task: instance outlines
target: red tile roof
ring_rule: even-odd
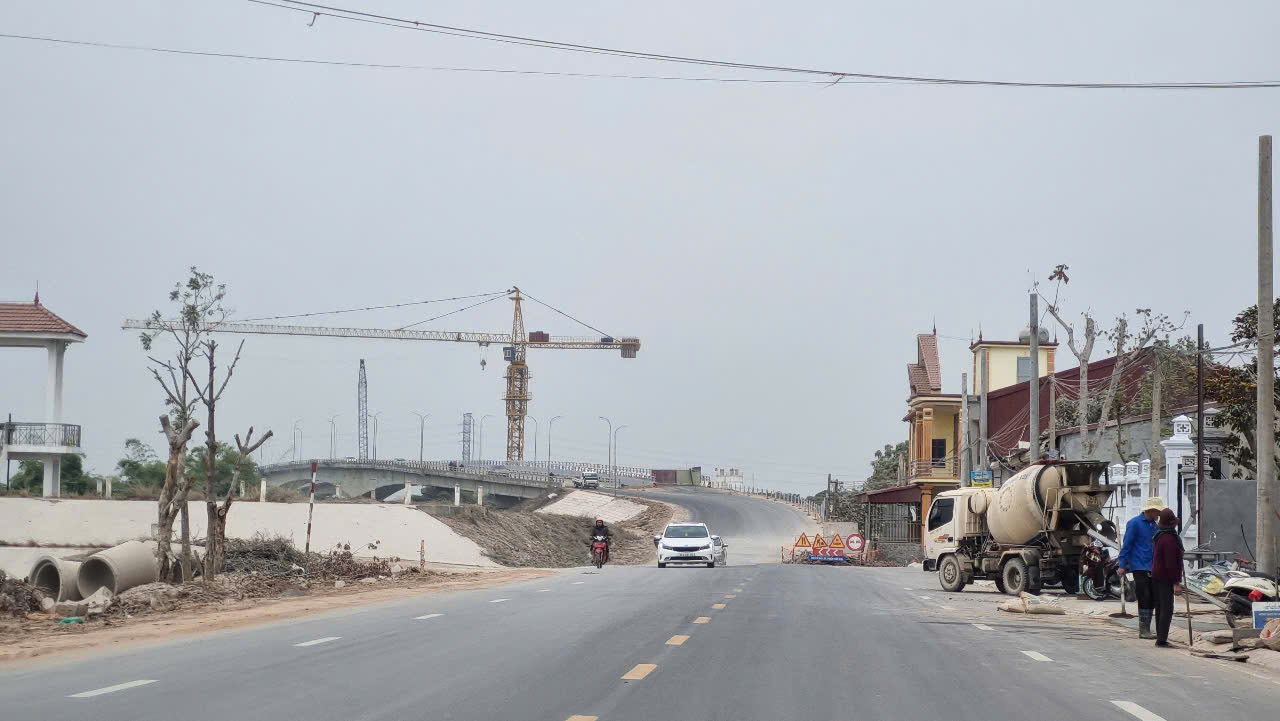
[[[907,364],[910,389],[912,396],[929,394],[931,391],[931,386],[927,372],[924,368],[917,364]]]
[[[927,372],[930,390],[936,392],[941,390],[940,366],[936,336],[932,334],[918,334],[918,362]]]
[[[0,302],[0,332],[9,333],[56,333],[73,334],[84,338],[88,335],[43,306],[36,303],[24,303]]]

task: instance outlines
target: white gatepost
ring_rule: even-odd
[[[454,491],[454,506],[461,506],[461,486],[460,482],[455,482]]]
[[[1177,511],[1177,486],[1170,482],[1171,477],[1177,477],[1184,458],[1189,456],[1194,459],[1196,452],[1196,444],[1192,437],[1192,421],[1187,415],[1181,415],[1173,418],[1173,433],[1171,437],[1161,442],[1165,456],[1165,476],[1160,482],[1160,495],[1169,507]],[[1188,501],[1187,488],[1184,483],[1184,526],[1182,534],[1184,548],[1192,548],[1198,545],[1198,532],[1192,516],[1194,509]],[[1194,460],[1191,460],[1190,469],[1194,472]]]
[[[484,489],[483,484],[477,482],[476,489],[476,505],[483,505],[484,493]]]
[[[404,505],[410,505],[412,496],[412,487],[410,482],[406,480],[404,488],[405,492]]]

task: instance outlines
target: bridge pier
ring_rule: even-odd
[[[476,505],[483,505],[484,499],[484,487],[482,483],[476,483]]]
[[[454,487],[454,506],[461,506],[461,482],[455,482]]]

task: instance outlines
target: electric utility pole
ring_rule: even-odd
[[[1029,315],[1031,375],[1029,382],[1029,416],[1030,428],[1028,462],[1033,464],[1040,459],[1039,428],[1040,415],[1039,410],[1039,338],[1038,315],[1038,296],[1033,291],[1030,295],[1030,311]]]
[[[1272,136],[1264,135],[1259,137],[1258,234],[1258,319],[1257,426],[1255,435],[1257,446],[1257,569],[1274,574],[1278,564],[1274,529],[1275,525],[1277,481],[1275,467],[1275,433],[1274,354],[1275,338],[1272,215]]]

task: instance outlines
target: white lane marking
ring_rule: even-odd
[[[989,631],[994,630],[991,626],[984,624],[976,623],[971,624],[980,630]]]
[[[315,639],[310,641],[294,644],[295,647],[307,647],[321,644],[339,639],[342,637],[322,637],[324,638]]]
[[[140,686],[146,685],[157,682],[157,680],[137,680],[128,682],[89,691],[71,694],[69,698],[88,698],[110,693]]]
[[[438,613],[431,613],[433,614],[428,614],[416,617],[414,620],[424,620],[442,616],[444,614]]]
[[[1112,700],[1113,704],[1142,721],[1165,721],[1164,718],[1154,713],[1135,703],[1128,701]]]
[[[573,585],[580,585],[585,583],[585,581],[576,581],[578,582],[573,582]]]
[[[918,597],[924,600],[930,600],[931,598],[930,596],[926,595],[922,595]]]
[[[953,611],[955,608],[951,606],[945,605],[941,605],[940,607],[945,610]]]
[[[495,599],[488,601],[491,603],[498,603],[505,602],[509,600],[508,598],[498,598],[500,599]]]
[[[904,590],[908,591],[912,591],[913,589],[909,587],[904,587]]]
[[[1032,659],[1043,662],[1051,662],[1052,659],[1038,652],[1023,650],[1022,653]]]
[[[540,589],[535,592],[537,592],[541,593],[542,592],[548,592],[552,589]]]

